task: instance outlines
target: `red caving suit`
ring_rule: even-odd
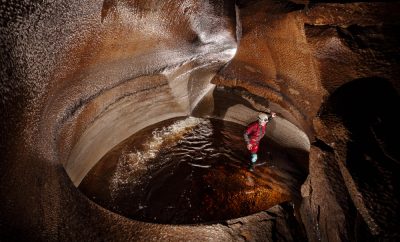
[[[259,147],[259,143],[265,134],[266,130],[266,125],[262,126],[263,125],[260,125],[258,121],[251,123],[247,128],[244,134],[244,138],[247,144],[252,144],[252,147],[250,151],[253,154],[257,153]]]

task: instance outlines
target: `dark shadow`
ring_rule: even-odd
[[[328,102],[329,110],[341,118],[350,135],[350,140],[347,144],[347,153],[346,164],[358,188],[371,215],[382,230],[386,232],[385,236],[399,235],[398,229],[400,212],[400,205],[399,201],[400,195],[400,164],[399,160],[400,152],[398,143],[400,118],[398,112],[400,105],[399,95],[388,80],[376,77],[357,79],[342,86],[334,92]]]
[[[116,14],[114,13],[117,3],[117,1],[115,0],[104,0],[101,12],[101,22],[103,22],[106,17],[111,13]]]
[[[213,90],[214,107],[214,111],[213,115],[219,117],[224,118],[227,111],[230,107],[240,104],[250,109],[261,112],[266,112],[266,110],[255,110],[252,104],[243,97],[247,97],[251,99],[256,103],[265,107],[269,107],[269,102],[264,98],[252,94],[248,92],[243,88],[237,87],[233,88],[225,87],[218,87]]]

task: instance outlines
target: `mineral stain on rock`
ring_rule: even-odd
[[[241,217],[265,210],[273,206],[297,198],[296,191],[305,177],[280,149],[269,140],[263,141],[260,153],[260,161],[266,164],[257,167],[253,173],[247,169],[248,156],[242,136],[245,127],[231,122],[214,119],[208,119],[189,117],[167,120],[144,129],[121,143],[104,156],[94,168],[89,172],[78,188],[95,202],[113,211],[130,218],[148,222],[176,224],[200,223]]]
[[[397,109],[399,90],[399,1],[270,1],[266,0],[162,1],[143,0],[61,1],[3,0],[0,4],[0,103],[0,127],[0,240],[13,241],[301,241],[289,215],[294,215],[292,204],[275,206],[266,211],[220,223],[198,224],[194,226],[148,224],[129,219],[101,208],[74,188],[104,154],[135,132],[134,138],[114,150],[86,178],[79,189],[102,206],[131,218],[160,223],[194,223],[251,213],[271,200],[270,191],[276,192],[276,199],[286,200],[284,195],[296,196],[297,181],[303,175],[290,168],[296,155],[307,156],[309,175],[302,187],[301,205],[295,218],[306,231],[308,241],[400,241],[399,222],[399,162]],[[167,119],[191,114],[206,90],[210,81],[219,88],[229,88],[238,92],[247,91],[245,101],[227,105],[226,100],[237,100],[228,92],[222,96],[215,95],[202,106],[202,113],[215,114],[219,118],[244,124],[259,104],[264,104],[306,133],[289,132],[287,122],[281,122],[279,128],[271,129],[292,156],[287,155],[267,140],[266,150],[271,152],[275,168],[268,162],[251,173],[245,169],[246,153],[238,140],[228,147],[242,155],[235,155],[239,160],[223,156],[194,160],[204,149],[197,148],[189,158],[182,153],[183,160],[166,161],[177,140],[185,140],[190,131],[168,136],[153,155],[145,144],[158,145],[151,131],[141,136],[137,132],[147,126]],[[265,199],[263,205],[258,197],[263,191]],[[148,154],[143,161],[136,154]],[[166,122],[155,127],[170,127]],[[103,126],[95,126],[110,118]]]

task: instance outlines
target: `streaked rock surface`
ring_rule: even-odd
[[[109,0],[101,1],[22,1],[12,0],[0,2],[0,123],[1,127],[0,198],[0,238],[6,240],[75,241],[150,241],[233,241],[303,241],[303,225],[309,241],[399,240],[398,224],[399,198],[399,155],[394,137],[399,137],[398,119],[392,114],[398,109],[399,79],[398,16],[399,2],[373,2],[319,3],[315,1],[154,1]],[[111,212],[90,201],[75,187],[95,163],[115,145],[146,126],[173,117],[190,115],[214,117],[245,124],[254,118],[258,111],[277,111],[276,130],[268,135],[282,145],[287,144],[288,153],[299,161],[310,153],[309,177],[303,185],[301,206],[289,204],[274,207],[270,210],[232,221],[190,226],[160,225],[131,220]],[[353,94],[360,97],[360,102],[353,102]]]

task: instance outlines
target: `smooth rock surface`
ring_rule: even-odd
[[[309,241],[399,241],[398,225],[399,189],[398,184],[399,160],[395,137],[399,136],[398,120],[393,116],[398,108],[399,83],[399,2],[392,2],[286,1],[154,1],[107,0],[103,1],[24,1],[10,0],[0,2],[0,159],[0,239],[7,241],[183,241],[298,241],[306,238],[301,236],[304,226]],[[75,188],[81,178],[110,147],[149,124],[180,115],[196,114],[220,117],[245,123],[260,111],[278,111],[281,130],[294,131],[271,136],[295,149],[288,149],[293,157],[310,155],[309,176],[302,188],[303,199],[300,207],[280,206],[237,221],[189,226],[157,225],[128,219],[104,209],[92,202]],[[228,107],[222,103],[228,98],[235,99]],[[294,229],[297,220],[302,222],[298,229]],[[362,103],[354,102],[356,93]],[[98,147],[98,154],[89,152]]]

